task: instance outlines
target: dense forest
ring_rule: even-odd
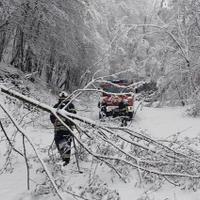
[[[200,0],[0,0],[0,147],[0,196],[5,199],[12,200],[76,199],[95,200],[177,200],[199,199],[200,183],[200,130],[199,126],[200,102]]]
[[[184,104],[191,100],[197,102],[198,87],[200,79],[199,68],[200,31],[199,18],[199,14],[200,4],[198,0],[173,0],[169,1],[161,0],[133,0],[110,0],[109,2],[105,0],[95,0],[91,1],[85,0],[52,1],[46,0],[2,0],[0,4],[0,11],[1,15],[0,24],[0,61],[16,67],[26,73],[31,73],[35,76],[40,77],[43,82],[55,90],[63,89],[71,91],[86,84],[97,70],[101,69],[103,73],[110,74],[121,70],[132,69],[132,74],[129,73],[129,79],[139,78],[152,80],[158,82],[161,91],[165,93],[169,92],[170,95],[166,95],[165,98],[177,100],[178,98]]]

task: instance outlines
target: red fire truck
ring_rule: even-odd
[[[126,80],[116,80],[112,81],[106,81],[105,83],[101,83],[99,88],[106,92],[102,92],[98,106],[100,108],[99,115],[99,119],[110,116],[115,117],[120,116],[124,116],[130,120],[132,119],[134,111],[134,95],[131,88],[128,88],[129,82]]]

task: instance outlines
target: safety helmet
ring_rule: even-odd
[[[63,100],[67,98],[69,95],[67,92],[63,91],[62,90],[59,94],[59,99],[63,99]]]

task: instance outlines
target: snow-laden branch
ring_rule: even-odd
[[[98,154],[95,153],[85,145],[77,138],[75,134],[63,121],[56,113],[54,113],[57,118],[66,128],[68,128],[78,142],[87,152],[93,156],[98,159],[102,158],[103,159],[113,160],[117,160],[125,163],[137,169],[158,175],[163,176],[170,176],[181,177],[196,178],[200,178],[200,173],[199,175],[195,175],[180,173],[168,173],[160,171],[151,170],[145,167],[142,167],[137,164],[135,164],[126,160],[122,158],[115,157],[105,156]],[[125,155],[135,160],[137,162],[135,163],[143,162],[141,163],[152,164],[147,162],[149,161],[141,160],[125,152],[120,148],[115,145],[114,143],[107,139],[104,139],[102,136],[101,138],[104,142],[108,143],[115,148],[121,152]],[[71,119],[66,116],[68,120],[73,120]],[[62,112],[58,112],[61,114],[64,111],[62,110],[61,110]],[[75,123],[74,121],[71,122]]]
[[[197,162],[200,163],[200,160],[197,159],[190,156],[188,156],[169,147],[156,141],[145,135],[131,130],[126,128],[111,126],[113,127],[108,127],[102,126],[98,124],[92,120],[87,118],[76,115],[77,114],[70,113],[64,110],[57,110],[54,108],[31,98],[29,97],[27,97],[15,91],[10,90],[5,87],[1,87],[1,91],[5,93],[15,97],[26,102],[31,104],[43,110],[54,114],[57,113],[66,118],[67,117],[78,120],[89,125],[93,127],[100,128],[102,128],[107,131],[116,130],[120,130],[125,131],[130,135],[134,137],[139,137],[142,139],[146,139],[146,140],[154,143],[161,146],[166,149],[178,155],[180,155],[189,159]]]
[[[27,97],[15,91],[12,91],[8,89],[5,87],[1,87],[1,91],[5,93],[15,97],[26,102],[31,104],[45,111],[55,114],[56,112],[62,116],[65,117],[70,117],[70,118],[78,120],[84,123],[86,123],[92,126],[93,127],[102,128],[108,131],[108,129],[119,130],[125,131],[130,135],[135,137],[139,137],[142,139],[146,139],[146,140],[157,144],[170,151],[171,151],[177,155],[180,155],[184,157],[197,162],[200,163],[200,160],[186,155],[171,148],[154,140],[147,136],[143,134],[133,131],[129,129],[120,127],[116,127],[112,126],[113,127],[108,127],[102,126],[98,124],[92,120],[87,118],[76,115],[77,114],[70,113],[64,110],[58,110],[58,111],[54,108],[31,98],[29,97]]]
[[[0,86],[0,91],[4,93],[14,97],[25,102],[30,104],[45,111],[50,112],[51,112],[52,108],[52,107],[47,105],[47,104],[42,103],[34,99],[33,99],[21,94],[20,93],[13,90],[11,90],[8,88],[4,86]]]
[[[167,30],[168,26],[167,25],[163,26],[161,26],[154,24],[127,24],[125,25],[131,27],[131,29],[133,28],[148,27],[156,28],[162,30],[169,35],[172,39],[177,45],[181,51],[182,54],[181,55],[183,56],[187,63],[189,63],[189,60],[187,55],[185,51],[178,40],[176,38],[173,33]]]
[[[123,92],[117,93],[107,92],[101,89],[92,89],[88,88],[86,89],[77,89],[76,92],[93,92],[104,93],[108,95],[118,96],[121,95],[133,95],[133,92]],[[126,87],[120,87],[123,88],[128,88]]]
[[[24,153],[24,157],[26,165],[27,175],[27,188],[29,191],[30,187],[30,168],[28,162],[27,154],[25,142],[25,137],[26,136],[22,135],[22,140]]]
[[[58,110],[47,105],[34,100],[30,98],[13,91],[9,90],[5,87],[0,90],[5,93],[20,99],[46,111],[52,113],[71,133],[80,146],[81,146],[85,149],[87,153],[99,160],[102,161],[117,172],[117,168],[107,160],[114,161],[118,161],[126,164],[138,170],[163,176],[187,177],[190,178],[200,178],[200,175],[195,172],[193,175],[193,170],[188,169],[183,173],[178,173],[174,172],[174,160],[175,158],[178,162],[175,163],[180,166],[184,166],[185,162],[190,162],[196,165],[200,162],[197,158],[194,157],[175,150],[149,137],[144,134],[136,132],[127,128],[118,127],[110,126],[105,126],[101,125],[90,119],[80,116],[76,114],[70,113],[62,109]],[[68,126],[64,122],[61,118],[61,116],[71,121],[84,134],[86,133],[82,127],[77,123],[80,122],[86,124],[92,128],[95,132],[96,130],[95,135],[101,139],[96,141],[100,144],[105,143],[107,143],[111,147],[124,155],[125,158],[121,157],[113,156],[107,156],[95,153],[92,149],[87,146],[83,141],[77,137],[76,133]],[[109,138],[109,134],[117,137],[121,141],[125,142],[130,145],[139,148],[139,151],[143,150],[143,154],[145,152],[146,157],[141,157],[133,152],[127,152],[127,150],[124,150],[116,144]],[[143,144],[133,141],[132,138],[137,138],[143,142]],[[149,156],[154,156],[156,160],[149,160]],[[124,134],[123,135],[116,133],[119,131]],[[173,169],[170,173],[164,171],[169,171],[169,169]],[[162,167],[165,166],[171,167],[168,169]],[[88,139],[93,138],[91,137],[87,137]],[[131,160],[129,162],[127,158]],[[151,144],[151,147],[148,146]]]
[[[101,81],[106,81],[103,79],[110,77],[119,75],[125,73],[133,71],[133,69],[128,69],[126,70],[120,71],[115,73],[111,75],[104,76],[95,78],[93,77],[92,79],[84,88],[76,90],[65,99],[64,101],[69,100],[69,102],[61,109],[65,110],[68,105],[74,100],[78,97],[84,92],[90,89],[90,85],[91,86],[95,85],[95,83]],[[118,94],[117,93],[113,94],[114,93],[109,93],[101,90],[97,90],[95,87],[94,91],[95,90],[98,92],[103,92],[107,94],[116,95]],[[124,93],[121,93],[117,95],[122,95]],[[59,109],[59,106],[58,107]]]
[[[163,148],[168,150],[172,152],[176,155],[180,155],[181,156],[190,159],[188,160],[192,160],[196,162],[200,163],[200,160],[198,159],[184,154],[169,147],[155,140],[144,134],[130,130],[131,129],[121,127],[115,128],[117,127],[113,127],[110,129],[115,129],[115,130],[117,129],[124,130],[130,135],[134,137],[139,137],[140,139],[144,139],[151,142],[156,144],[162,147]]]
[[[161,143],[160,143],[153,139],[149,137],[144,134],[137,132],[134,131],[127,128],[121,127],[107,126],[103,126],[95,123],[93,120],[70,113],[67,112],[62,110],[58,110],[58,113],[64,117],[66,117],[67,116],[80,121],[88,124],[92,126],[92,127],[101,128],[106,131],[111,132],[111,133],[116,135],[116,133],[110,131],[113,130],[120,130],[125,131],[130,135],[134,137],[139,137],[141,139],[145,139],[146,141],[154,143],[176,154],[189,159],[190,160],[200,163],[200,160],[196,158],[189,156],[186,155],[167,146]],[[149,150],[151,150],[150,148]]]
[[[3,103],[0,103],[0,106],[1,108],[6,114],[12,122],[16,128],[26,139],[33,149],[44,170],[52,185],[55,190],[55,191],[58,196],[60,200],[64,200],[63,196],[61,194],[58,189],[58,188],[53,179],[53,177],[52,177],[40,155],[40,154],[36,148],[34,144],[27,134],[25,132],[18,124],[14,118],[13,118],[11,113],[1,104]]]
[[[24,157],[22,153],[18,150],[15,148],[7,134],[6,131],[3,126],[2,122],[0,120],[0,126],[9,144],[11,148],[21,156]]]
[[[115,157],[110,156],[106,156],[99,154],[94,153],[94,152],[83,144],[73,131],[70,127],[66,125],[62,119],[54,112],[55,113],[53,113],[56,117],[71,133],[75,138],[78,143],[91,155],[96,158],[100,160],[100,159],[104,159],[103,162],[109,166],[111,165],[104,160],[113,160],[122,162],[127,164],[137,169],[139,169],[143,171],[151,173],[162,176],[170,176],[181,177],[196,178],[200,178],[200,173],[199,175],[195,175],[180,173],[170,173],[159,171],[153,170],[147,169],[149,168],[142,167],[137,164],[135,164],[126,160],[126,159]],[[102,139],[106,142],[110,144],[118,150],[127,156],[132,158],[132,159],[136,160],[136,163],[141,160],[125,152],[118,147],[112,142],[111,142],[108,140],[103,139],[103,136]],[[71,119],[69,118],[68,118],[69,120]],[[141,161],[144,162],[146,161]]]
[[[91,149],[90,149],[77,137],[75,132],[62,120],[56,112],[52,112],[53,115],[65,126],[75,139],[87,152],[98,160],[102,161],[107,165],[116,171],[116,172],[123,181],[124,181],[124,180],[117,170],[108,162],[106,160],[102,160],[101,155],[100,155],[93,153]],[[69,120],[75,124],[75,126],[79,126],[70,118],[68,117],[64,117]]]

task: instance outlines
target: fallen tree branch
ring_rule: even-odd
[[[18,124],[14,119],[7,109],[5,109],[3,105],[0,102],[0,106],[2,109],[6,114],[12,122],[16,128],[27,140],[33,149],[44,170],[52,185],[55,190],[55,191],[58,196],[60,200],[64,200],[64,199],[60,193],[53,179],[53,178],[47,168],[44,162],[39,154],[39,152],[38,152],[30,138],[28,137],[24,131]]]
[[[25,102],[35,106],[47,112],[51,112],[52,107],[49,106],[45,104],[33,99],[21,94],[18,92],[11,90],[10,89],[3,86],[0,87],[1,92],[2,92],[9,95],[14,97]]]
[[[52,115],[53,113],[55,117],[68,129],[78,143],[91,155],[97,159],[102,161],[107,165],[116,171],[118,171],[114,168],[113,167],[109,162],[108,162],[102,159],[101,158],[100,156],[94,153],[81,142],[79,138],[75,135],[74,131],[65,123],[64,122],[58,115],[56,112],[52,112]],[[117,172],[117,173],[122,180],[125,181],[119,173]]]
[[[195,172],[195,176],[193,171],[186,169],[185,173],[176,173],[176,170],[173,169],[173,167],[166,169],[161,168],[161,171],[158,166],[164,166],[169,161],[169,166],[173,164],[175,159],[179,159],[180,161],[179,165],[184,166],[185,164],[184,162],[186,157],[188,162],[194,161],[195,163],[199,163],[200,161],[193,157],[177,151],[155,140],[144,134],[136,132],[127,128],[103,126],[96,123],[94,121],[66,111],[62,109],[58,110],[27,97],[16,92],[10,91],[4,87],[1,91],[16,97],[24,101],[35,105],[39,108],[46,111],[51,113],[69,130],[79,144],[92,156],[102,161],[110,167],[112,165],[107,160],[119,161],[139,170],[154,174],[161,176],[168,176],[194,178],[200,178],[200,175]],[[158,153],[156,160],[154,162],[139,158],[123,151],[116,145],[110,140],[108,140],[102,136],[105,142],[109,143],[115,149],[116,149],[125,155],[130,158],[130,157],[136,161],[140,160],[141,167],[138,162],[134,163],[130,162],[125,159],[117,157],[111,157],[98,154],[95,153],[82,142],[76,135],[76,133],[67,126],[60,117],[61,116],[69,120],[73,123],[78,127],[77,121],[84,123],[88,125],[93,129],[99,130],[103,130],[107,133],[109,133],[113,135],[117,135],[119,139],[136,147],[144,149],[155,154]],[[120,136],[116,131],[121,131],[125,133],[131,137],[135,137],[139,139],[144,142],[146,146],[134,142],[127,138]],[[148,147],[148,143],[152,145],[158,149],[157,151]],[[159,154],[159,151],[161,152],[161,149],[166,155]],[[163,171],[173,170],[171,173]],[[164,158],[165,160],[160,161],[159,158]],[[148,168],[152,165],[154,169]],[[156,163],[161,164],[157,166]],[[172,155],[170,156],[169,151]],[[146,165],[149,165],[147,168]],[[168,157],[168,159],[165,158]]]
[[[10,139],[7,134],[3,126],[1,120],[0,122],[0,126],[9,144],[12,149],[21,156],[24,157],[24,156],[20,151],[15,148],[10,140]]]
[[[133,167],[134,168],[154,174],[162,176],[172,176],[179,177],[196,178],[200,178],[200,173],[199,175],[195,175],[179,173],[171,173],[152,170],[150,170],[144,167],[142,167],[127,161],[126,160],[121,158],[115,157],[104,156],[99,154],[94,153],[88,148],[76,137],[74,133],[70,128],[70,127],[65,124],[62,119],[58,116],[56,112],[53,113],[60,122],[69,130],[76,140],[89,154],[98,159],[100,159],[117,160],[125,163]],[[131,157],[133,158],[132,155]],[[106,163],[105,160],[104,162]],[[70,119],[69,117],[68,119]]]
[[[196,162],[200,163],[200,160],[192,157],[190,156],[188,156],[169,147],[165,145],[161,144],[163,143],[158,142],[155,140],[154,140],[147,136],[138,132],[136,132],[126,128],[118,128],[121,130],[126,130],[128,134],[129,134],[135,137],[140,136],[142,136],[139,138],[144,139],[144,138],[148,141],[150,141],[172,152],[177,155],[179,155],[183,157],[188,158],[190,160],[192,160]],[[133,134],[133,132],[135,133],[137,134]]]
[[[25,143],[25,137],[26,136],[22,135],[22,140],[24,153],[24,157],[26,165],[27,175],[27,188],[29,191],[30,187],[30,168],[29,167],[27,155]]]

